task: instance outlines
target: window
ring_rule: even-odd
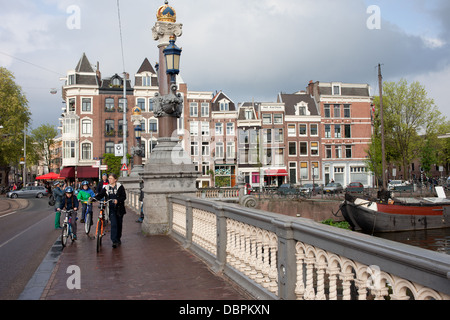
[[[229,111],[229,102],[220,102],[220,111]]]
[[[154,101],[153,99],[149,99],[149,112],[153,112],[154,110]]]
[[[106,142],[105,145],[105,153],[113,154],[115,153],[114,149],[115,145],[114,147],[114,142]]]
[[[351,118],[351,108],[349,104],[345,104],[344,107],[344,118]]]
[[[190,135],[193,136],[198,136],[198,123],[197,121],[193,121],[191,122],[190,123]]]
[[[198,117],[198,103],[190,103],[190,116],[193,117]]]
[[[296,135],[296,125],[294,124],[288,124],[288,136],[293,137],[297,136]]]
[[[284,164],[284,149],[282,148],[278,148],[274,150],[275,155],[274,156],[274,164],[278,166],[280,166]],[[256,163],[256,162],[257,161],[253,162]]]
[[[145,108],[145,99],[141,98],[138,98],[137,101],[137,105],[142,111],[146,111]]]
[[[307,136],[307,125],[305,124],[299,124],[299,135],[302,136]]]
[[[147,132],[146,131],[146,120],[144,119],[142,120],[141,120],[140,124],[142,132],[143,133]]]
[[[75,113],[76,109],[76,105],[75,104],[76,100],[73,98],[71,99],[69,99],[69,105],[68,112],[71,113]]]
[[[119,78],[113,78],[111,82],[112,86],[120,86],[121,84],[121,82]]]
[[[312,173],[312,177],[313,175],[314,179],[318,179],[319,177],[319,163],[317,162],[312,162],[311,165]]]
[[[351,138],[351,125],[344,125],[344,134],[345,138]]]
[[[215,158],[218,159],[223,159],[224,157],[224,146],[223,142],[217,142],[215,146]]]
[[[191,156],[198,156],[199,150],[198,146],[198,142],[194,141],[192,141],[191,144]]]
[[[298,115],[302,116],[306,115],[306,108],[305,106],[301,106],[299,107],[298,108]]]
[[[308,163],[306,162],[301,162],[300,165],[300,175],[301,179],[306,180],[309,178],[308,169]]]
[[[335,138],[341,138],[341,125],[335,125]]]
[[[253,119],[253,111],[250,109],[246,109],[245,112],[245,118],[246,120],[250,120]]]
[[[83,143],[82,146],[82,160],[91,160],[92,158],[91,144],[89,143]]]
[[[208,162],[202,162],[202,174],[203,176],[207,176],[209,175],[210,165]]]
[[[84,119],[81,121],[82,127],[82,134],[85,135],[91,135],[92,133],[92,121],[89,119]]]
[[[284,136],[283,129],[279,128],[281,129],[274,129],[274,142],[279,143],[285,142],[284,141]]]
[[[75,158],[75,141],[64,141],[63,144],[63,158],[68,159]]]
[[[234,128],[234,123],[227,123],[226,126],[226,134],[229,135],[235,135]]]
[[[295,141],[293,142],[289,142],[289,147],[288,145],[289,151],[289,156],[296,156],[297,154],[297,147],[296,149],[297,143]]]
[[[331,118],[330,104],[329,106],[329,104],[325,104],[324,107],[324,117],[327,118]]]
[[[283,115],[281,114],[274,114],[274,124],[283,124]]]
[[[105,135],[108,136],[114,136],[115,133],[114,128],[114,120],[105,120]]]
[[[341,146],[335,146],[335,158],[339,159],[342,158],[342,150]]]
[[[108,112],[113,112],[115,109],[114,103],[114,99],[112,98],[106,98],[105,101],[105,111]]]
[[[123,137],[124,131],[123,119],[119,119],[121,120],[118,120],[118,135],[121,137]]]
[[[258,142],[258,130],[251,129],[249,130],[250,138],[250,144],[256,145]]]
[[[300,155],[303,156],[307,156],[308,154],[308,142],[300,142]]]
[[[118,110],[119,112],[123,112],[124,111],[124,107],[128,106],[127,105],[127,99],[123,98],[121,98],[119,99]]]
[[[235,149],[235,142],[231,141],[232,142],[227,142],[227,149],[226,151],[227,159],[232,159],[236,158]]]
[[[325,124],[325,138],[331,138],[331,125],[327,124]]]
[[[272,124],[272,115],[270,114],[264,114],[262,115],[263,123],[264,124]]]
[[[209,122],[201,122],[201,128],[202,136],[209,136],[210,134]]]
[[[151,86],[151,77],[149,76],[143,76],[142,79],[142,86]]]
[[[91,99],[89,98],[83,98],[82,101],[82,112],[92,112]]]
[[[208,117],[209,115],[209,103],[201,103],[201,117]]]
[[[347,145],[346,148],[345,153],[346,151],[346,158],[352,158],[352,147],[351,145]]]
[[[202,156],[209,156],[210,152],[209,142],[202,142]]]
[[[339,104],[335,104],[334,107],[334,118],[339,118],[341,117],[340,112],[340,106]]]
[[[158,132],[158,123],[156,119],[150,119],[149,122],[149,132],[156,133]]]
[[[318,125],[316,124],[310,124],[310,135],[313,136],[318,136]]]
[[[333,85],[333,95],[340,95],[340,86],[338,85]]]
[[[311,155],[314,156],[318,156],[319,154],[319,149],[318,144],[319,146],[318,142],[311,142]]]
[[[326,159],[331,159],[332,157],[332,147],[330,145],[326,145],[325,148],[325,155]]]
[[[264,139],[263,137],[264,143],[272,143],[272,129],[264,129]]]
[[[68,85],[74,85],[75,83],[75,76],[76,75],[73,74],[69,75],[68,80]]]
[[[70,118],[66,118],[64,119],[63,134],[72,135],[76,135],[77,133],[76,123],[76,119]]]
[[[223,123],[216,123],[215,126],[215,134],[218,135],[223,135]]]

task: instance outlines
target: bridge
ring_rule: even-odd
[[[172,195],[167,197],[170,222],[170,230],[169,235],[199,257],[215,272],[229,278],[257,299],[292,300],[428,300],[450,300],[450,256],[436,252],[325,225],[306,219],[286,216],[245,207],[238,204],[215,200],[220,196],[199,194],[195,197]],[[139,211],[139,193],[128,190],[127,205]]]

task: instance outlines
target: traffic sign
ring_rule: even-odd
[[[126,164],[124,163],[121,169],[121,171],[128,171],[128,168]]]

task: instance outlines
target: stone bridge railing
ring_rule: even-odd
[[[171,223],[171,236],[180,241],[185,247],[199,255],[215,272],[222,273],[240,285],[258,299],[270,299],[341,300],[360,299],[423,300],[427,299],[450,300],[450,255],[431,251],[317,223],[311,220],[286,216],[214,201],[176,196],[168,197]]]

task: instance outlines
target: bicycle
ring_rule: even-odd
[[[71,222],[72,220],[72,213],[74,213],[74,210],[61,210],[61,213],[64,213],[65,215],[63,226],[62,228],[61,241],[63,248],[67,245],[67,242],[69,237],[71,238],[73,243],[75,240],[75,236],[73,233]]]
[[[87,205],[85,213],[84,211],[82,217],[84,219],[85,223],[85,231],[88,236],[89,234],[92,223],[91,224],[93,212],[92,211],[92,202],[88,200],[89,201],[85,202]]]
[[[105,212],[106,206],[108,202],[114,200],[112,199],[105,201],[104,200],[100,201],[100,208],[99,217],[97,223],[96,230],[97,248],[97,252],[101,251],[100,250],[102,239],[105,233],[104,231],[106,226],[106,214]]]

